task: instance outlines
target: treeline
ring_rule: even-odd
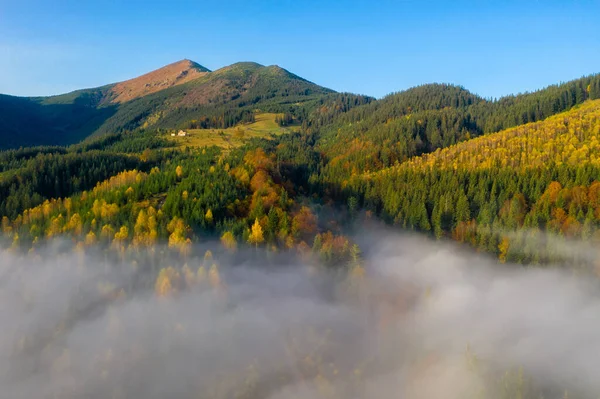
[[[286,112],[282,114],[277,114],[275,121],[279,126],[283,127],[291,125],[294,121],[294,118],[291,112]]]
[[[173,143],[164,138],[164,132],[160,129],[153,130],[141,129],[133,131],[125,131],[123,132],[91,137],[80,143],[67,147],[68,151],[81,153],[92,150],[98,150],[121,153],[143,153],[144,151],[172,147]]]
[[[40,155],[45,155],[49,154],[62,155],[70,153],[82,153],[95,150],[100,151],[119,153],[141,153],[147,150],[172,147],[172,143],[164,138],[164,133],[161,129],[153,130],[148,130],[142,129],[134,132],[128,131],[123,132],[91,137],[79,143],[68,146],[46,146],[24,147],[0,151],[0,172],[2,172],[23,167],[26,165],[27,161]]]
[[[65,147],[55,146],[40,146],[38,147],[31,147],[21,148],[14,150],[0,151],[0,172],[4,172],[13,169],[21,168],[26,164],[28,160],[39,155],[54,154],[65,154],[69,151]]]
[[[182,127],[189,129],[224,129],[235,126],[240,123],[253,123],[255,120],[255,113],[251,110],[246,109],[241,111],[235,111],[228,110],[219,116],[214,115],[212,116],[204,116],[191,120]]]
[[[333,123],[342,115],[359,106],[369,104],[376,100],[371,97],[346,93],[335,93],[322,98],[316,103],[313,111],[309,114],[308,118],[303,118],[303,130],[308,133],[313,133],[317,132],[319,128]]]

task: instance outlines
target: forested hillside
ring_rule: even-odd
[[[408,228],[431,232],[437,237],[447,236],[461,242],[468,242],[479,249],[497,254],[501,260],[522,263],[546,263],[554,260],[546,258],[556,243],[547,238],[546,234],[580,240],[599,240],[598,229],[600,222],[600,144],[600,100],[593,100],[540,122],[531,123],[474,139],[409,160],[397,166],[372,173],[361,174],[351,179],[345,187],[346,192],[356,196],[360,203],[392,223]],[[583,262],[588,254],[581,254]]]
[[[383,99],[351,110],[340,115],[322,129],[317,146],[328,157],[328,165],[324,172],[328,181],[335,182],[360,172],[378,170],[406,160],[414,156],[434,151],[468,139],[518,125],[541,120],[570,108],[587,100],[600,98],[600,75],[594,75],[531,93],[505,97],[495,101],[484,100],[459,87],[447,85],[426,85],[388,96]]]

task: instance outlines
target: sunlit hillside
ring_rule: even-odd
[[[579,166],[589,164],[600,166],[600,100],[592,100],[563,113],[553,116],[543,121],[523,125],[473,139],[418,157],[413,158],[399,167],[416,169],[431,168],[445,169],[450,168],[455,169],[460,168],[477,169],[507,167],[516,168],[529,168],[542,167],[551,163]]]
[[[549,117],[570,110],[586,101],[600,99],[600,75],[592,75],[583,78],[530,93],[504,97],[493,101],[485,100],[458,86],[436,84],[424,85],[388,96],[380,100],[356,107],[335,117],[321,128],[317,146],[330,160],[321,173],[327,184],[339,182],[359,173],[373,172],[402,163],[416,156],[430,153],[458,144],[457,151],[463,151],[460,143],[515,127],[544,120]],[[520,135],[523,130],[517,130],[511,134]],[[564,149],[562,143],[555,151]],[[511,143],[507,151],[513,151]],[[531,147],[536,143],[527,143]]]
[[[557,242],[546,239],[545,234],[552,233],[562,237],[600,242],[598,231],[600,221],[600,100],[593,100],[539,122],[531,123],[473,139],[411,159],[396,166],[372,173],[358,174],[341,184],[351,204],[364,206],[390,222],[404,227],[432,233],[439,238],[446,236],[461,242],[467,242],[483,251],[496,253],[501,261],[515,261],[523,263],[545,263],[552,259],[550,250]],[[583,263],[589,254],[579,253],[580,259]]]

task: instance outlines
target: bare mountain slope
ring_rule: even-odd
[[[210,72],[208,69],[192,61],[186,59],[171,64],[133,79],[118,83],[111,87],[108,97],[110,103],[120,103],[132,100],[141,97],[178,85],[183,84],[203,76]]]

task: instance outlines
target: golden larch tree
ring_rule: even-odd
[[[251,233],[248,239],[248,242],[257,246],[263,242],[264,242],[264,239],[263,230],[258,220],[258,218],[256,218],[254,223],[251,229]]]
[[[221,237],[221,244],[228,250],[234,253],[237,249],[237,242],[232,232],[228,231],[226,231]]]

